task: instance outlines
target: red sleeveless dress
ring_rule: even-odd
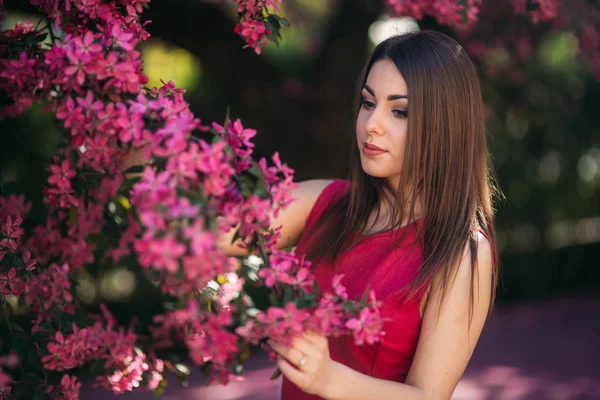
[[[416,348],[421,326],[420,297],[408,304],[394,295],[415,277],[423,263],[422,249],[416,240],[416,230],[423,220],[418,220],[401,228],[407,231],[400,246],[391,250],[390,246],[394,240],[394,231],[380,233],[368,236],[355,245],[340,257],[335,270],[329,262],[321,261],[314,266],[316,281],[323,290],[328,290],[331,286],[333,275],[339,273],[345,274],[342,282],[351,298],[360,298],[367,287],[373,289],[378,300],[382,301],[381,316],[387,319],[383,327],[385,335],[377,344],[356,346],[351,335],[328,339],[331,358],[359,372],[373,377],[401,382],[406,379]],[[308,232],[319,216],[332,204],[339,199],[350,186],[350,181],[336,180],[325,188],[314,205],[307,220],[304,232]],[[283,376],[281,400],[299,400],[320,399],[319,397],[306,394]],[[305,252],[308,238],[302,235],[297,245],[296,252],[300,256]]]

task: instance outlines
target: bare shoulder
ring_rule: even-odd
[[[297,186],[292,192],[292,198],[295,200],[286,208],[284,208],[272,222],[272,227],[280,227],[280,237],[277,241],[277,248],[283,249],[289,247],[290,244],[295,245],[303,232],[309,215],[315,203],[325,188],[333,181],[331,180],[306,180],[308,181],[297,182]]]
[[[474,266],[471,262],[471,251],[469,243],[466,243],[461,261],[457,266],[456,277],[458,282],[470,283],[473,278],[473,273],[475,278],[475,283],[482,283],[490,279],[494,268],[494,253],[490,241],[483,233],[479,232],[476,237],[477,241],[477,252]]]
[[[302,197],[302,200],[308,201],[312,208],[312,206],[319,196],[327,186],[333,182],[333,180],[316,179],[312,180],[303,181],[298,183],[298,187],[294,191],[294,195]]]

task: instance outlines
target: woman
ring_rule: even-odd
[[[281,247],[285,248],[291,239],[299,254],[306,254],[313,264],[317,281],[322,288],[329,288],[334,273],[344,273],[343,283],[351,296],[360,296],[368,285],[382,302],[385,336],[378,344],[357,346],[350,337],[326,338],[310,332],[295,340],[290,348],[271,342],[278,355],[278,365],[283,373],[282,399],[449,399],[466,367],[493,302],[496,286],[494,231],[482,100],[476,69],[459,44],[443,34],[423,31],[390,38],[378,45],[367,65],[360,89],[360,100],[356,121],[356,144],[352,152],[351,181],[314,180],[300,183],[294,194],[297,200],[274,221],[275,226],[282,225]],[[227,237],[222,240],[227,252],[240,254]]]

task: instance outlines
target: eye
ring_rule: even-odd
[[[375,108],[375,104],[373,102],[363,99],[361,101],[361,106],[365,108],[366,109],[371,109]]]
[[[401,110],[397,109],[392,111],[397,118],[406,118],[407,116],[407,110]]]

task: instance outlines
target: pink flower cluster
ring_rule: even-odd
[[[47,370],[65,371],[72,369],[94,360],[105,360],[104,367],[107,375],[98,378],[99,383],[116,394],[130,391],[139,386],[142,379],[148,378],[148,389],[154,389],[162,379],[163,363],[160,359],[149,365],[146,355],[134,347],[138,339],[131,329],[117,328],[116,322],[107,310],[102,307],[103,317],[98,319],[92,326],[80,329],[72,323],[71,332],[65,336],[60,330],[54,334],[53,338],[47,345],[47,354],[43,356],[41,360]],[[78,391],[80,384],[76,384],[74,376],[69,378],[65,375],[61,381],[61,385],[57,390],[63,398],[78,399]],[[48,392],[56,389],[50,386]]]
[[[343,275],[336,275],[333,281],[332,289],[321,296],[316,307],[299,308],[293,300],[281,307],[270,307],[266,312],[260,313],[247,321],[244,325],[237,328],[236,332],[250,342],[255,344],[265,337],[273,338],[281,343],[291,343],[292,338],[297,336],[306,330],[311,330],[327,336],[348,334],[352,334],[357,344],[367,343],[371,344],[376,342],[385,334],[382,330],[383,320],[379,312],[379,303],[375,300],[374,293],[370,292],[370,302],[366,304],[355,303],[349,299],[345,288],[341,282]],[[295,299],[301,299],[303,295],[298,295]],[[311,294],[312,290],[302,294]]]
[[[483,0],[386,0],[386,3],[393,15],[406,16],[411,16],[418,20],[427,15],[431,16],[437,19],[439,23],[446,25],[458,27],[467,27],[472,26],[479,19],[479,11]],[[515,14],[529,15],[534,23],[553,20],[557,16],[560,3],[559,0],[512,0],[513,10]]]
[[[473,25],[478,20],[479,6],[482,0],[386,0],[386,4],[394,16],[410,16],[418,20],[422,19],[426,15],[436,18],[440,24],[460,27]]]
[[[31,208],[31,203],[26,202],[23,196],[10,195],[9,197],[0,197],[0,261],[3,261],[8,255],[7,271],[0,271],[0,294],[4,296],[9,295],[20,296],[26,292],[27,288],[27,282],[23,276],[35,269],[37,264],[36,260],[31,257],[31,253],[23,245],[24,228],[22,228],[23,218],[27,216]]]
[[[534,23],[537,23],[541,21],[549,21],[554,19],[558,14],[560,2],[559,0],[512,0],[513,7],[515,14],[529,15]]]
[[[230,307],[220,307],[215,314],[201,313],[197,300],[190,300],[185,308],[159,315],[154,318],[156,325],[150,327],[151,332],[157,348],[166,348],[173,345],[173,340],[184,342],[190,350],[190,357],[194,363],[200,365],[211,361],[214,372],[213,381],[217,380],[226,384],[232,377],[232,364],[238,351],[238,336],[229,331],[233,321]]]
[[[264,284],[268,287],[274,287],[276,283],[295,286],[304,291],[310,292],[314,285],[314,277],[310,269],[310,262],[303,259],[298,260],[294,255],[289,253],[273,250],[273,254],[269,258],[270,267],[264,267],[260,269],[258,275],[264,280]]]
[[[140,386],[143,376],[150,368],[148,364],[145,360],[146,357],[143,353],[141,356],[136,354],[135,356],[128,356],[123,361],[123,368],[116,371],[106,379],[114,394],[120,394],[131,391]],[[162,378],[160,373],[164,367],[164,363],[160,360],[159,367],[153,372],[152,381],[153,383],[148,386],[151,390],[155,388]]]
[[[79,400],[79,394],[81,383],[77,381],[77,377],[66,374],[64,374],[60,382],[59,386],[55,387],[52,385],[48,385],[45,392],[53,395],[52,398],[58,400]]]
[[[252,47],[257,54],[261,54],[261,47],[266,44],[271,40],[270,36],[272,32],[267,26],[268,18],[265,18],[265,14],[268,14],[267,8],[272,7],[275,12],[279,12],[278,4],[281,4],[281,0],[232,0],[238,4],[237,10],[241,17],[240,22],[233,30],[244,39],[247,44],[245,47]]]

